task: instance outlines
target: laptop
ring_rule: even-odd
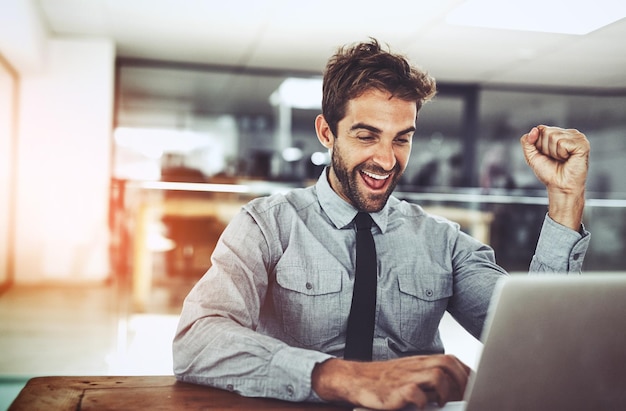
[[[626,273],[587,273],[582,275],[513,275],[502,279],[496,287],[481,340],[484,344],[476,370],[471,376],[463,401],[451,402],[442,408],[430,404],[426,410],[463,411],[580,411],[626,410]]]
[[[588,273],[578,276],[552,275],[514,275],[502,280],[496,288],[483,336],[484,347],[475,374],[471,377],[466,393],[466,411],[511,410],[555,411],[626,410],[626,273]]]

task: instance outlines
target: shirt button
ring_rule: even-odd
[[[426,289],[425,291],[425,295],[428,297],[432,297],[433,295],[434,294],[432,289]]]
[[[305,285],[306,289],[311,290],[313,287],[313,285],[309,282],[308,281]]]
[[[234,388],[233,384],[227,384],[226,388],[228,389],[226,390],[233,391],[234,389]]]
[[[580,253],[577,253],[573,255],[573,260],[576,261],[579,259],[580,255]]]
[[[286,389],[289,396],[293,396],[294,395],[294,391],[295,391],[293,386],[291,385],[287,385]]]

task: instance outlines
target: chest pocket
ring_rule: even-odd
[[[438,275],[426,276],[422,275],[418,276],[413,273],[406,273],[398,276],[398,284],[400,292],[400,320],[401,338],[406,342],[419,348],[430,345],[437,333],[440,321],[447,307],[449,297],[453,295],[453,283],[451,277]]]
[[[342,323],[342,305],[341,301],[342,279],[342,272],[335,268],[321,268],[314,269],[310,267],[294,266],[281,266],[276,273],[276,286],[273,294],[274,302],[278,314],[282,320],[283,331],[304,347],[313,347],[336,337],[341,333]]]

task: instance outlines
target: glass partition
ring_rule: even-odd
[[[542,188],[525,163],[516,137],[524,134],[534,125],[545,124],[578,129],[586,134],[591,144],[591,152],[589,176],[587,185],[589,198],[626,198],[626,181],[621,177],[626,169],[623,157],[626,147],[626,93],[600,93],[568,91],[554,92],[499,90],[488,89],[481,92],[480,120],[480,136],[477,138],[480,180],[482,189],[516,188],[525,189]]]
[[[496,89],[489,89],[481,91],[480,121],[480,136],[477,140],[480,182],[480,194],[504,194],[510,198],[545,197],[545,191],[525,162],[516,136],[521,136],[536,124],[546,124],[578,129],[585,133],[591,144],[590,166],[587,184],[587,204],[584,222],[592,233],[591,246],[585,261],[585,270],[626,270],[626,230],[624,226],[626,207],[626,182],[622,177],[626,171],[626,163],[623,156],[626,151],[626,93],[615,91],[596,92],[585,90],[535,91]],[[504,206],[491,204],[503,221],[494,220],[493,232],[498,234],[500,238],[494,237],[494,246],[499,252],[500,260],[515,262],[514,269],[518,269],[516,255],[522,251],[526,254],[534,245],[537,222],[546,211],[546,207],[515,205]]]
[[[320,111],[320,73],[288,73],[144,62],[119,62],[111,212],[115,272],[127,277],[132,286],[136,308],[146,309],[159,282],[167,285],[162,289],[189,288],[210,265],[210,253],[224,226],[241,205],[254,197],[312,184],[330,159],[315,136],[314,119]],[[481,88],[475,85],[439,84],[439,94],[420,113],[409,165],[397,190],[398,196],[460,223],[463,229],[494,247],[498,262],[509,271],[522,272],[527,270],[547,208],[546,193],[524,161],[518,139],[534,125],[543,124],[580,128],[593,144],[585,225],[594,233],[585,265],[586,270],[624,270],[626,266],[624,215],[626,208],[626,187],[622,177],[624,164],[620,157],[624,150],[626,95],[582,91],[557,91]]]
[[[114,139],[115,155],[113,177],[127,180],[221,181],[253,178],[268,181],[308,182],[316,178],[329,160],[324,148],[317,140],[314,129],[314,120],[321,110],[321,79],[319,73],[281,73],[152,64],[125,64],[121,63],[118,70],[118,103]],[[458,183],[458,167],[462,160],[464,94],[443,89],[433,103],[425,105],[419,119],[412,161],[405,175],[406,183],[454,185]],[[427,176],[423,170],[436,163],[442,163],[440,175]]]

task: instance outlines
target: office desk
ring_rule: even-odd
[[[196,385],[177,382],[173,376],[149,376],[95,377],[39,377],[31,379],[23,389],[10,407],[8,411],[44,411],[131,410],[211,410],[215,409],[240,410],[325,410],[330,411],[351,410],[351,407],[342,407],[324,404],[304,403],[294,403],[272,399],[246,398],[232,392]]]

